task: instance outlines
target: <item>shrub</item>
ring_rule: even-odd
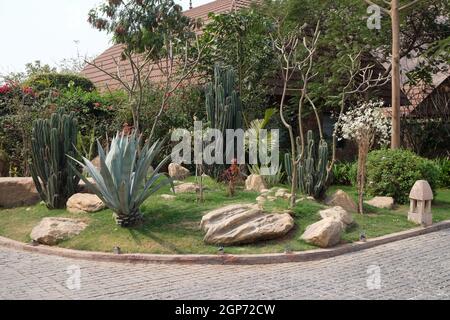
[[[439,169],[432,161],[418,156],[409,150],[398,149],[400,150],[382,149],[370,152],[367,161],[367,193],[374,196],[392,196],[396,202],[401,204],[407,202],[409,198],[409,193],[416,180],[427,180],[432,188],[433,193],[439,182]]]
[[[26,82],[25,80],[25,85],[30,87],[37,91],[42,91],[50,89],[54,89],[61,90],[67,89],[71,87],[83,89],[81,90],[86,91],[93,91],[95,88],[94,84],[88,79],[84,77],[74,74],[59,73],[53,72],[55,73],[42,73],[31,76]]]
[[[440,171],[440,186],[446,188],[450,188],[450,158],[439,158],[435,160],[435,164],[439,167]]]

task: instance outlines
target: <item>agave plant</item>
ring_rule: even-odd
[[[148,142],[140,151],[139,147],[141,140],[141,136],[137,137],[135,132],[129,135],[122,133],[118,133],[113,139],[107,155],[99,142],[97,142],[100,161],[100,170],[97,170],[91,162],[86,158],[82,157],[84,164],[73,158],[72,159],[81,165],[93,179],[95,183],[92,183],[78,171],[75,172],[86,184],[114,213],[114,217],[119,225],[123,227],[127,227],[135,225],[142,220],[142,214],[139,208],[144,201],[162,187],[168,184],[173,184],[172,179],[168,178],[165,173],[159,173],[160,168],[166,163],[170,156],[167,157],[148,175],[152,162],[161,149],[162,143],[158,141],[151,146]]]

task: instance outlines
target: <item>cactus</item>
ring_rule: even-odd
[[[75,157],[77,138],[77,121],[73,112],[66,114],[64,108],[59,108],[57,112],[52,114],[50,119],[41,119],[37,120],[33,123],[32,140],[32,155],[31,172],[34,183],[41,198],[46,204],[49,209],[54,209],[65,208],[67,199],[76,192],[79,180],[73,168],[69,166],[67,156]]]
[[[242,104],[239,93],[235,89],[235,73],[233,69],[226,67],[224,68],[216,64],[214,68],[214,82],[206,84],[205,102],[207,118],[210,128],[219,129],[224,135],[227,129],[233,129],[235,130],[243,127]],[[211,174],[217,178],[223,170],[221,165],[219,169],[217,166],[212,169],[208,167],[206,168],[209,174]],[[223,147],[226,151],[225,136],[223,137]],[[226,157],[225,152],[223,157]]]
[[[315,198],[322,198],[325,193],[326,189],[328,176],[327,172],[328,150],[328,146],[325,140],[320,140],[317,152],[315,146],[315,142],[313,137],[313,133],[311,130],[307,132],[307,138],[306,153],[304,159],[301,160],[298,165],[298,187],[300,192],[307,195],[312,196]],[[291,165],[291,158],[290,154],[285,154],[285,166],[288,177],[288,182],[291,183],[291,178],[290,177],[292,173]]]

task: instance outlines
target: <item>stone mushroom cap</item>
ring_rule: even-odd
[[[433,198],[433,193],[429,184],[426,180],[420,180],[416,181],[411,190],[409,196],[410,199],[423,201],[426,200],[432,200]]]

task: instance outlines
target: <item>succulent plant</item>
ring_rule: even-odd
[[[148,141],[140,151],[139,148],[142,136],[137,137],[136,133],[134,132],[129,135],[123,133],[119,133],[113,138],[109,151],[106,155],[104,150],[99,142],[97,142],[100,161],[100,170],[96,169],[92,163],[87,159],[82,157],[84,164],[72,158],[75,162],[81,165],[96,183],[92,183],[77,170],[77,174],[86,184],[88,188],[98,196],[105,204],[109,208],[113,211],[117,224],[123,227],[128,227],[136,225],[142,220],[143,216],[139,208],[144,201],[162,187],[168,184],[173,184],[172,179],[167,177],[165,173],[159,173],[160,168],[170,159],[170,156],[166,157],[153,171],[149,170],[153,161],[160,151],[163,142],[156,141],[151,147]]]
[[[50,119],[41,119],[37,120],[33,123],[32,140],[32,155],[31,172],[34,183],[41,198],[46,204],[49,209],[56,209],[65,208],[67,199],[76,192],[79,180],[73,166],[69,166],[69,162],[65,155],[75,156],[76,152],[77,136],[77,121],[73,112],[67,114],[64,108],[59,108],[57,112],[53,113]]]

